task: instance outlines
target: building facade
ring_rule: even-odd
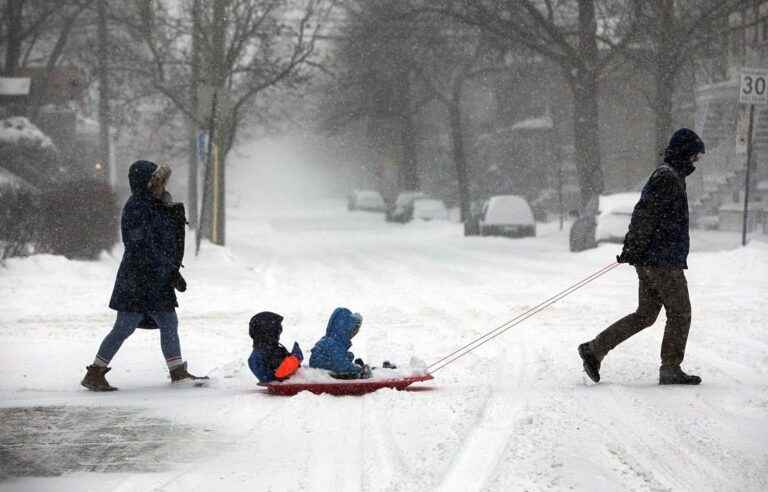
[[[699,170],[690,181],[689,190],[693,211],[694,225],[717,227],[722,230],[742,230],[743,206],[746,188],[748,107],[738,103],[741,68],[768,68],[768,1],[744,1],[739,11],[733,13],[723,25],[709,58],[703,62],[698,75],[699,84],[696,90],[696,129],[706,143],[707,151],[697,166]],[[753,155],[750,173],[750,216],[747,222],[749,230],[765,229],[768,198],[768,106],[756,106],[752,138],[753,144]]]

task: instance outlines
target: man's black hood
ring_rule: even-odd
[[[685,177],[689,175],[696,169],[692,163],[692,157],[697,154],[701,154],[705,153],[705,147],[704,143],[701,139],[694,131],[687,128],[681,128],[674,133],[664,153],[664,162],[666,163]]]
[[[135,161],[130,167],[129,172],[129,182],[132,195],[141,195],[150,193],[148,186],[151,178],[157,167],[156,163],[144,160]]]

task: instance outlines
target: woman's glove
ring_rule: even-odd
[[[187,288],[187,284],[185,280],[179,271],[180,270],[175,270],[171,275],[171,286],[180,292],[185,292]]]

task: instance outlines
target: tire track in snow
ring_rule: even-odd
[[[486,402],[473,425],[473,429],[461,444],[437,490],[452,491],[461,483],[461,490],[484,490],[487,483],[496,468],[498,459],[507,445],[516,424],[515,413],[527,405],[523,390],[529,371],[526,349],[521,345],[514,344],[514,365],[506,364],[502,358],[509,360],[504,350],[495,357],[494,364],[502,369],[491,376],[501,387],[495,387],[490,397]],[[504,384],[511,375],[512,385]],[[472,483],[467,483],[467,477],[472,477]],[[516,389],[514,394],[509,390]]]
[[[744,441],[751,441],[753,436],[722,427],[722,422],[733,422],[734,418],[707,402],[705,389],[691,388],[671,388],[653,387],[663,398],[664,406],[659,406],[659,399],[651,401],[628,388],[613,385],[608,410],[619,423],[621,433],[614,433],[618,439],[627,441],[625,454],[619,447],[617,456],[625,455],[624,462],[635,463],[632,469],[642,477],[653,477],[657,482],[669,484],[674,489],[699,489],[702,483],[708,484],[710,490],[722,490],[734,487],[733,480],[738,477],[743,481],[737,488],[741,490],[764,490],[766,484],[765,473],[761,473],[760,458],[739,451],[737,446],[744,447]],[[768,470],[764,445],[754,441],[754,449],[758,454],[763,448],[762,470]],[[735,453],[727,452],[727,448],[738,449]],[[635,412],[627,413],[626,408],[634,408]],[[735,443],[734,436],[742,436]],[[638,456],[634,460],[625,456]]]
[[[306,490],[352,492],[361,490],[363,481],[364,446],[363,433],[363,407],[361,399],[353,397],[335,397],[326,395],[306,397],[318,400],[312,404],[305,400],[304,405],[309,404],[301,416],[301,427],[306,440],[303,447],[303,462],[301,466],[301,489]]]

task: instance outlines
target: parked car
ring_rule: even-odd
[[[387,209],[385,219],[390,222],[398,222],[403,223],[408,222],[412,219],[413,209],[413,201],[420,198],[428,198],[425,193],[418,191],[406,191],[400,193],[394,203]]]
[[[412,210],[412,219],[431,220],[448,220],[448,211],[443,201],[438,199],[424,198],[418,198],[413,201]]]
[[[480,234],[484,236],[495,235],[513,237],[527,237],[536,235],[536,227],[532,209],[524,198],[516,195],[501,195],[491,197],[484,205],[479,223]]]
[[[593,207],[588,207],[591,211],[582,211],[572,225],[570,232],[570,251],[580,251],[594,247],[601,242],[622,243],[628,230],[633,210],[640,197],[640,193],[634,192],[600,195],[596,211]]]
[[[354,190],[348,197],[348,203],[347,207],[349,211],[357,210],[382,212],[386,210],[386,204],[378,191],[370,190]]]

